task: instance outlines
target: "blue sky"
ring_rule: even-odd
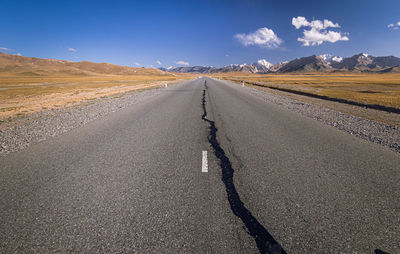
[[[400,0],[347,0],[311,1],[269,0],[224,1],[220,0],[208,1],[132,1],[116,0],[112,1],[56,0],[0,0],[0,52],[45,58],[53,58],[80,61],[108,62],[121,65],[153,67],[183,66],[188,62],[191,66],[198,65],[224,66],[230,64],[251,63],[259,59],[264,58],[273,63],[314,54],[331,54],[341,56],[349,56],[362,52],[374,55],[394,55],[400,57]]]

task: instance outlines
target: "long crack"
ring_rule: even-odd
[[[215,156],[219,159],[222,170],[222,180],[225,185],[225,187],[232,212],[238,217],[240,218],[246,227],[249,233],[254,239],[261,254],[267,253],[272,254],[286,254],[286,251],[281,246],[257,220],[243,204],[233,182],[234,170],[229,159],[220,145],[217,139],[216,134],[218,130],[215,126],[215,122],[207,119],[206,102],[206,92],[208,88],[205,80],[205,89],[203,90],[202,103],[203,111],[202,120],[206,121],[210,125],[208,139],[214,151]]]

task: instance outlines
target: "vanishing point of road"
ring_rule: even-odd
[[[0,253],[400,253],[400,156],[386,148],[355,137],[256,97],[247,92],[239,85],[204,77],[171,86],[145,101],[109,115],[61,135],[0,158]]]

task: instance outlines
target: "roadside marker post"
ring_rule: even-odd
[[[169,87],[168,86],[167,82],[165,82],[165,88]]]
[[[242,81],[242,87],[244,87],[244,81]]]

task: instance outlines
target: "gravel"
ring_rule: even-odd
[[[36,113],[20,119],[15,120],[15,125],[0,131],[0,156],[26,148],[31,144],[40,142],[50,137],[56,136],[83,125],[87,123],[116,111],[141,102],[152,96],[160,94],[163,88],[155,89],[123,94],[123,95],[97,99],[77,106],[70,107]],[[396,152],[400,152],[400,128],[395,126],[388,125],[319,106],[298,101],[263,91],[250,87],[245,87],[243,90],[266,101],[274,103],[307,117],[311,118],[349,133],[353,135],[387,147]],[[221,81],[231,85],[232,83]]]

